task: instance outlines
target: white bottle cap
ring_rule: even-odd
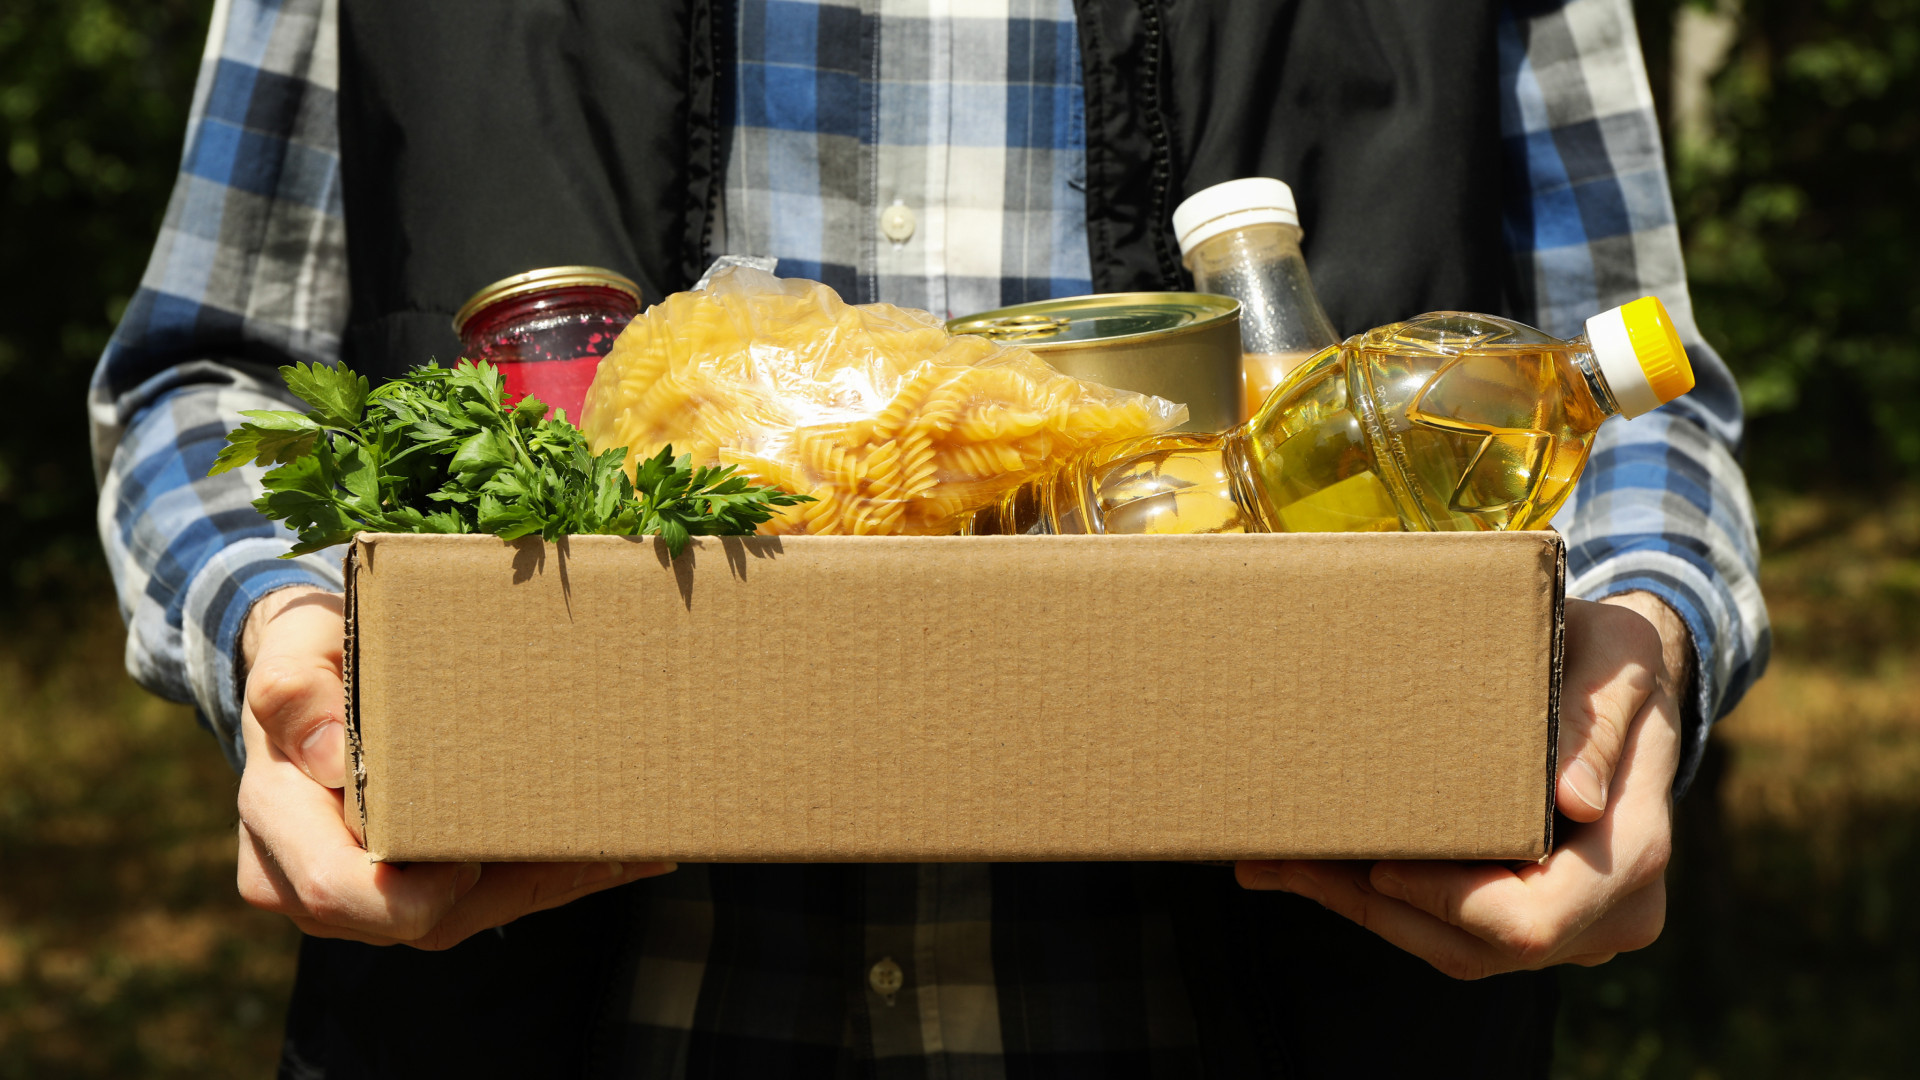
[[[1276,179],[1256,177],[1229,181],[1211,186],[1187,198],[1173,213],[1173,224],[1183,256],[1207,240],[1233,229],[1260,224],[1300,225],[1294,195],[1288,185]]]
[[[1601,373],[1626,419],[1638,417],[1691,390],[1695,381],[1685,349],[1667,311],[1657,298],[1648,296],[1598,314],[1585,321],[1586,337]]]

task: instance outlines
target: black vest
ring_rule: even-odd
[[[724,181],[727,99],[735,42],[725,0],[342,0],[340,120],[351,289],[346,361],[376,378],[458,352],[449,317],[476,288],[528,268],[584,262],[619,270],[640,283],[649,302],[689,285],[706,265],[716,186]],[[1089,237],[1094,286],[1101,291],[1177,288],[1185,283],[1169,216],[1182,197],[1219,181],[1258,174],[1288,180],[1300,200],[1310,265],[1324,305],[1343,334],[1431,309],[1510,311],[1513,286],[1500,235],[1500,161],[1493,5],[1479,0],[1077,0],[1086,92]],[[1203,1048],[1191,1071],[1230,1077],[1460,1070],[1460,1076],[1544,1075],[1555,1001],[1551,973],[1458,983],[1298,897],[1241,891],[1224,868],[1143,864],[1109,874],[1165,916]],[[648,904],[645,883],[527,918],[438,955],[313,939],[304,942],[282,1076],[582,1075],[621,1059],[621,954]],[[1014,1020],[1047,1016],[1050,1000],[1028,993],[1018,924],[996,930],[995,959],[1011,1074],[1047,1075],[1044,1043]],[[759,871],[737,866],[715,877],[752,890]],[[1143,1055],[1115,1060],[1113,1075],[1154,1067]]]
[[[630,274],[652,301],[690,284],[706,265],[717,184],[724,183],[728,78],[735,50],[728,3],[701,0],[342,0],[340,122],[352,297],[346,359],[378,376],[458,352],[449,317],[478,287],[530,268],[581,262]],[[1171,210],[1188,194],[1222,180],[1260,174],[1289,181],[1301,206],[1309,262],[1323,303],[1342,334],[1442,307],[1510,314],[1515,283],[1501,240],[1501,177],[1494,6],[1482,0],[1078,0],[1087,115],[1088,224],[1094,285],[1100,291],[1179,288],[1186,279],[1170,227]]]

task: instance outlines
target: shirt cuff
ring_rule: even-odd
[[[218,736],[229,763],[238,771],[245,766],[245,752],[240,723],[243,684],[239,676],[240,635],[253,604],[271,592],[292,586],[312,586],[335,592],[343,590],[342,566],[336,548],[288,559],[279,558],[296,546],[291,538],[247,538],[225,546],[204,564],[188,586],[184,604],[182,644],[189,682],[200,716]]]

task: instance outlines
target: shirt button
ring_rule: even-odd
[[[869,983],[873,990],[881,996],[889,999],[901,990],[904,984],[904,971],[891,957],[886,957],[873,965],[869,972]]]
[[[897,201],[882,211],[879,219],[883,233],[891,242],[903,244],[913,236],[917,226],[917,218],[913,210],[901,202]]]

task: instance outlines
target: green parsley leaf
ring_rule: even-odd
[[[343,366],[334,367],[318,364],[296,364],[280,369],[289,390],[313,407],[312,415],[316,421],[333,427],[352,428],[361,422],[369,389],[369,382]]]
[[[228,435],[228,445],[223,447],[209,473],[216,475],[251,462],[263,465],[282,464],[309,453],[321,429],[319,425],[305,415],[292,412],[249,410],[240,414],[254,419]]]
[[[272,465],[255,506],[265,517],[286,522],[298,534],[293,556],[340,544],[361,530],[451,534],[488,533],[511,539],[537,534],[551,540],[570,534],[660,535],[675,557],[695,535],[744,535],[771,518],[777,508],[813,500],[752,482],[732,468],[696,467],[669,447],[637,464],[634,481],[624,472],[625,448],[592,454],[581,431],[535,397],[508,403],[502,375],[491,364],[462,361],[450,369],[429,363],[377,388],[347,368],[297,364],[280,370],[289,388],[311,406],[309,412],[255,411],[229,437],[210,471],[216,474],[247,464]]]

